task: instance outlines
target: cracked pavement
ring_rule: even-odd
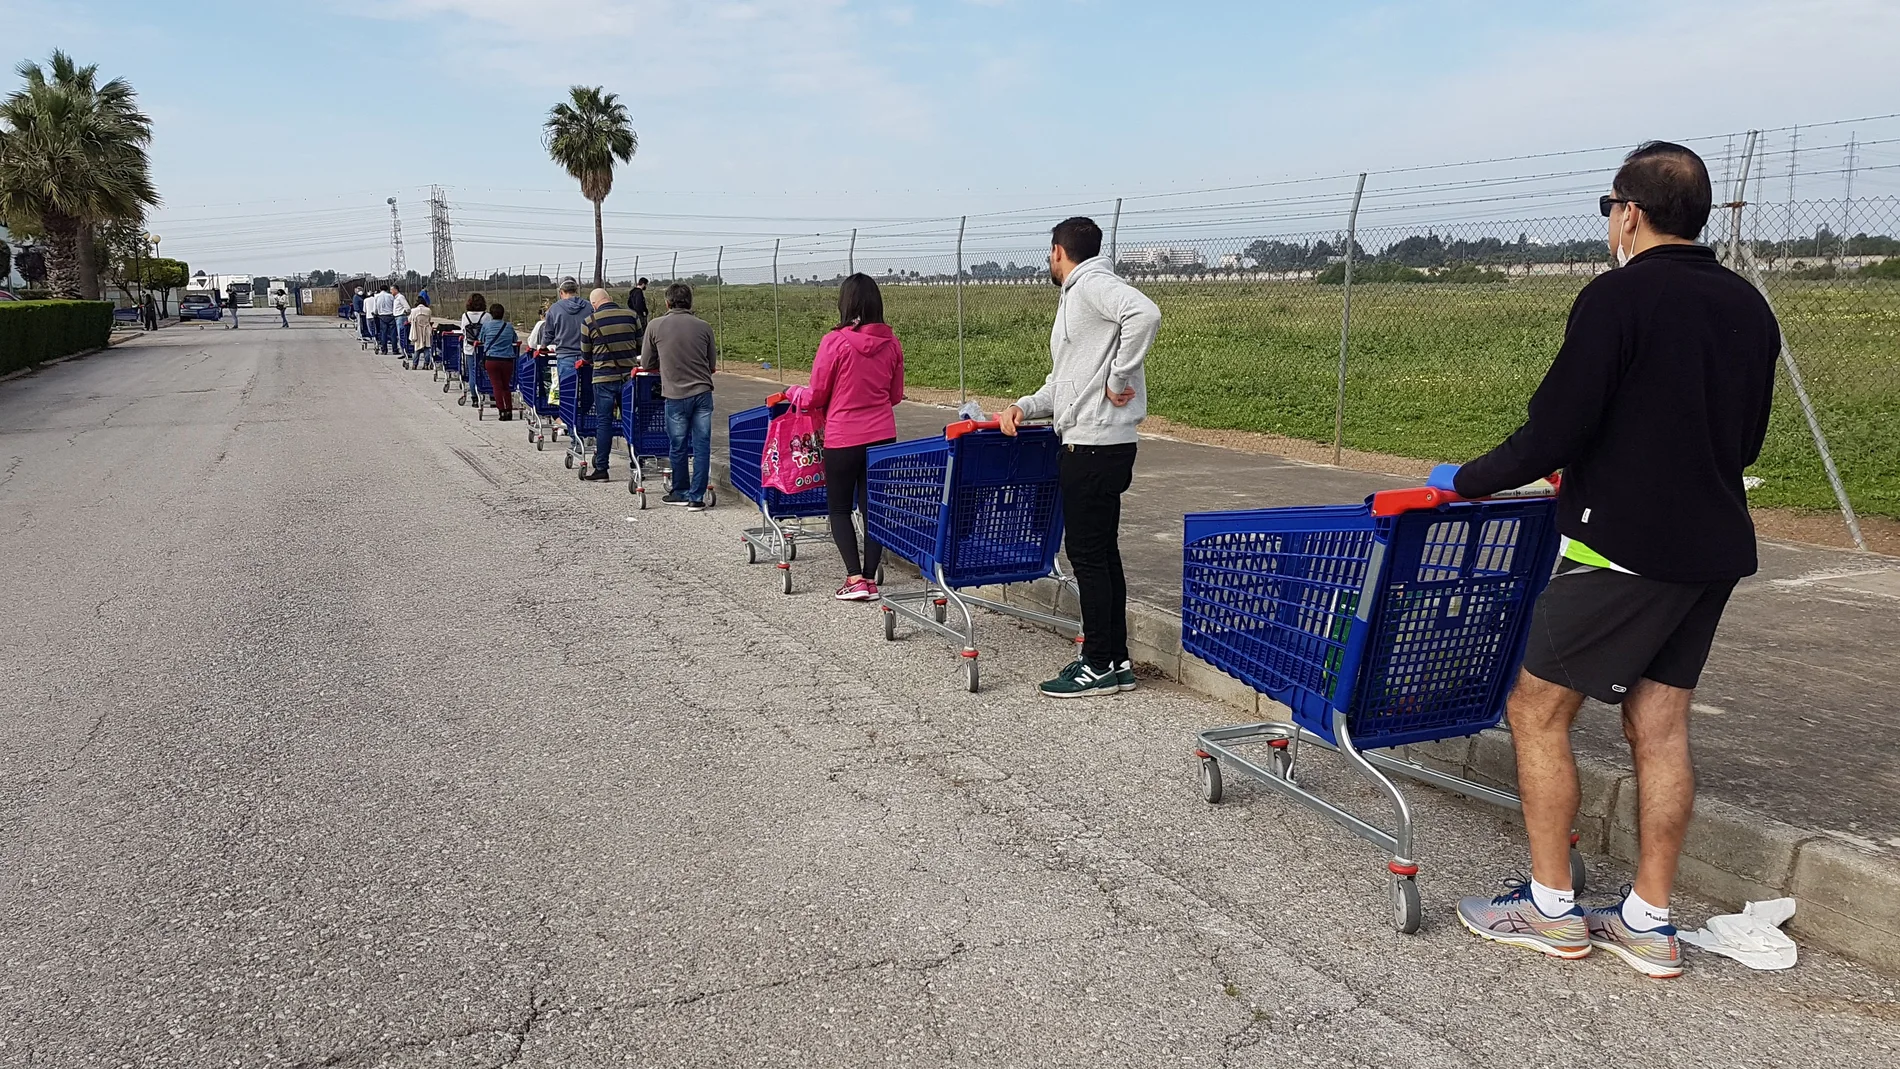
[[[979,620],[985,692],[968,695],[949,645],[905,630],[887,644],[874,610],[829,601],[836,555],[811,543],[794,564],[798,593],[782,597],[772,569],[746,566],[737,535],[751,515],[728,499],[705,514],[635,509],[623,482],[580,484],[517,423],[478,422],[426,377],[358,351],[353,336],[320,321],[231,333],[171,330],[0,385],[6,599],[18,624],[0,671],[0,1065],[11,1066],[1251,1066],[1886,1066],[1900,1041],[1897,979],[1811,949],[1794,972],[1762,975],[1699,953],[1682,981],[1648,982],[1607,957],[1566,964],[1476,942],[1450,916],[1457,895],[1490,890],[1524,864],[1511,817],[1416,788],[1426,929],[1411,938],[1391,932],[1382,857],[1321,819],[1238,782],[1220,808],[1200,801],[1190,755],[1195,731],[1230,718],[1226,710],[1166,683],[1098,702],[1041,703],[1029,688],[1069,655],[1064,641],[994,616]],[[1375,798],[1335,765],[1312,762],[1308,781],[1374,814]],[[1594,884],[1613,889],[1628,875],[1596,862]]]

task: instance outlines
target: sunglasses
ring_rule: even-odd
[[[1611,215],[1613,205],[1620,204],[1633,205],[1640,208],[1641,204],[1633,200],[1616,197],[1612,195],[1604,195],[1599,198],[1599,207],[1601,215],[1606,218]]]

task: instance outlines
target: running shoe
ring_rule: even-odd
[[[707,506],[703,499],[701,500],[689,500],[686,504],[687,512],[702,512],[706,510]]]
[[[1496,897],[1471,896],[1461,900],[1457,911],[1461,923],[1474,934],[1486,940],[1530,949],[1552,956],[1567,959],[1583,958],[1591,952],[1592,941],[1583,911],[1574,905],[1564,914],[1554,917],[1546,916],[1534,903],[1529,882],[1510,881],[1511,891]]]
[[[1116,667],[1115,676],[1118,690],[1123,692],[1134,691],[1137,687],[1137,678],[1131,660],[1125,660]]]
[[[675,492],[668,492],[665,496],[661,498],[662,503],[670,505],[683,506],[690,504],[689,499],[683,494]]]
[[[1084,661],[1070,662],[1058,676],[1041,684],[1039,690],[1044,696],[1060,699],[1080,698],[1116,694],[1120,689],[1115,668],[1096,670]]]
[[[1653,978],[1664,979],[1678,977],[1682,971],[1682,958],[1675,926],[1666,924],[1652,930],[1637,930],[1628,925],[1622,915],[1622,903],[1620,899],[1616,904],[1588,910],[1586,918],[1590,944],[1614,954],[1637,971]]]
[[[839,588],[834,596],[837,600],[846,601],[866,601],[873,600],[878,597],[878,590],[875,584],[865,580],[861,579],[854,581],[849,581]]]

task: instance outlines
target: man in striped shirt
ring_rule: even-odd
[[[638,314],[614,303],[606,289],[594,289],[588,297],[594,310],[582,323],[581,356],[585,371],[591,375],[597,435],[593,466],[579,477],[587,481],[607,481],[615,433],[619,425],[618,408],[623,386],[640,363],[642,324]]]

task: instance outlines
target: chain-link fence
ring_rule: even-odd
[[[1605,149],[1468,165],[1468,174],[1432,169],[1240,186],[1251,200],[1223,190],[1152,194],[965,217],[882,223],[809,235],[609,257],[605,269],[618,298],[637,276],[652,279],[648,299],[657,316],[668,281],[695,286],[695,310],[715,327],[725,368],[795,381],[836,319],[837,283],[855,269],[881,281],[888,319],[904,342],[911,384],[1006,399],[1034,389],[1047,371],[1048,338],[1058,294],[1046,276],[1050,226],[1071,214],[1097,218],[1119,271],[1160,304],[1164,325],[1149,359],[1150,411],[1195,427],[1272,433],[1362,452],[1419,460],[1467,458],[1496,444],[1522,420],[1525,403],[1560,345],[1570,305],[1581,288],[1611,265],[1596,197],[1607,189],[1621,151]],[[1753,499],[1755,504],[1900,516],[1900,199],[1886,192],[1900,164],[1882,162],[1879,139],[1848,141],[1847,167],[1833,167],[1838,146],[1808,133],[1812,165],[1801,167],[1791,144],[1774,172],[1765,136],[1693,141],[1710,165],[1719,204],[1702,239],[1767,293],[1782,322],[1789,350]],[[438,311],[450,316],[476,288],[527,328],[563,273],[591,282],[591,260],[518,267],[435,285]],[[1779,187],[1842,185],[1835,199],[1775,199]],[[1838,468],[1838,493],[1821,455],[1826,449]],[[1799,373],[1812,416],[1790,376]],[[1851,196],[1856,171],[1864,194]]]

